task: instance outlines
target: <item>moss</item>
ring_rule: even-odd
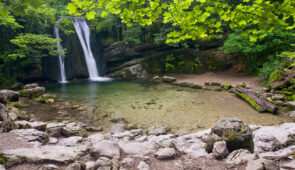
[[[21,103],[14,103],[10,102],[9,104],[8,102],[8,106],[18,108],[16,109],[20,109],[28,107],[28,106],[20,104]]]
[[[220,86],[224,89],[228,89],[227,90],[233,87],[232,86],[231,84],[223,84]]]
[[[3,154],[0,154],[0,164],[5,165],[7,162],[7,158],[5,158]]]
[[[280,81],[283,79],[283,75],[282,71],[278,70],[276,70],[272,72],[269,77],[269,82],[273,82]]]
[[[196,89],[202,89],[202,86],[195,84],[193,84],[189,87]]]
[[[261,112],[265,109],[261,109],[261,105],[260,107],[256,102],[246,95],[238,92],[235,90],[234,89],[234,93],[243,99],[250,104],[253,108],[259,112]]]

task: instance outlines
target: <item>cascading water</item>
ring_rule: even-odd
[[[100,77],[98,71],[95,59],[92,52],[90,44],[90,29],[85,20],[80,18],[73,18],[73,23],[80,42],[83,49],[85,59],[89,75],[89,79],[93,81],[105,81],[110,80],[110,78],[102,77]]]
[[[65,71],[64,58],[64,56],[62,55],[58,55],[60,70],[60,83],[67,83]],[[54,29],[54,33],[56,37],[56,38],[60,39],[59,30],[57,26],[55,24]],[[61,42],[57,42],[58,50],[59,51],[61,51],[62,47],[63,48],[61,44]],[[59,24],[59,21],[58,22]]]

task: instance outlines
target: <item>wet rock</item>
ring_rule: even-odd
[[[227,147],[230,152],[234,150],[241,149],[247,149],[252,152],[253,152],[254,148],[253,144],[252,131],[249,126],[245,124],[245,123],[238,119],[232,118],[226,118],[218,121],[211,129],[211,135],[215,134],[216,135],[226,142]],[[213,142],[205,142],[209,144]]]
[[[68,138],[62,139],[59,143],[60,145],[69,146],[76,146],[80,143],[82,142],[83,138],[84,137],[78,136],[73,136]]]
[[[43,87],[34,87],[36,88],[32,88],[21,90],[19,92],[21,97],[36,98],[42,96],[44,93],[45,95],[45,88]]]
[[[159,135],[163,135],[167,133],[170,129],[165,126],[153,126],[149,128],[147,133],[149,134],[147,135],[154,135],[158,136]]]
[[[158,83],[162,82],[162,78],[159,76],[155,76],[150,80],[153,82]]]
[[[101,170],[111,170],[112,168],[112,162],[109,158],[105,157],[101,157],[95,162],[94,169]]]
[[[155,153],[155,157],[158,159],[172,159],[176,157],[176,152],[174,148],[163,148],[159,150]]]
[[[138,166],[137,165],[138,170],[150,170],[150,168],[149,164],[145,163],[147,162],[141,161]]]
[[[226,142],[224,141],[219,141],[214,143],[213,152],[213,156],[215,159],[219,159],[220,160],[226,157],[229,153],[229,152],[226,146]]]
[[[258,160],[253,160],[249,161],[247,165],[246,170],[266,170],[264,169],[271,170],[280,170],[280,167],[274,162],[269,160],[261,159],[256,159]]]
[[[49,123],[46,128],[47,130],[47,134],[48,132],[49,136],[53,137],[57,137],[61,136],[62,132],[62,128],[66,126],[65,125],[64,123]]]
[[[43,122],[31,122],[23,120],[21,121],[15,121],[15,126],[16,124],[17,128],[22,129],[35,129],[41,131],[45,131],[47,124]]]
[[[168,76],[163,76],[162,79],[162,81],[167,83],[171,83],[176,81],[176,78]]]
[[[123,167],[128,169],[132,169],[135,162],[134,163],[134,159],[130,158],[126,158],[122,160],[121,165]]]
[[[43,170],[59,170],[61,169],[57,166],[52,164],[47,164],[49,165],[44,165],[42,169]]]
[[[90,148],[91,154],[92,156],[96,158],[101,157],[107,157],[111,159],[114,159],[119,160],[121,156],[121,149],[117,143],[113,141],[100,141],[102,142],[94,143],[93,145],[91,149]]]
[[[24,161],[22,162],[33,163],[45,163],[49,162],[56,163],[67,164],[70,162],[72,162],[78,158],[82,155],[88,150],[85,146],[70,147],[54,145],[46,145],[44,146],[32,148],[20,148],[8,150],[0,151],[4,156],[5,157],[12,155],[22,159]]]
[[[67,137],[74,136],[83,136],[83,137],[87,136],[87,134],[86,130],[82,128],[82,126],[74,122],[66,124],[66,126],[62,127],[62,135]]]
[[[80,162],[76,162],[72,164],[71,164],[64,169],[67,170],[84,170],[86,166],[85,165],[84,163]]]
[[[3,95],[1,96],[5,96],[5,97],[8,101],[15,102],[19,100],[20,93],[15,91],[9,90],[0,90],[0,96]]]
[[[13,130],[9,133],[13,133],[19,136],[24,140],[28,142],[40,142],[42,144],[46,144],[48,142],[49,138],[47,134],[47,133],[42,132],[35,129],[15,129],[17,130]]]
[[[249,150],[243,149],[239,149],[241,150],[236,150],[229,154],[226,159],[226,163],[230,164],[239,165],[248,163],[248,161],[257,159],[259,157],[255,154],[253,154],[248,151]]]

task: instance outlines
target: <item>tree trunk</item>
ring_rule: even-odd
[[[276,113],[278,109],[279,108],[275,105],[265,100],[253,92],[244,88],[239,87],[235,89],[234,92],[237,96],[241,98],[247,102],[256,110],[261,113],[262,112],[267,112]]]

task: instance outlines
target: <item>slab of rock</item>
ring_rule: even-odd
[[[220,160],[225,158],[229,153],[228,148],[227,150],[226,142],[224,141],[219,141],[214,143],[213,152],[213,156],[215,159],[219,159]]]
[[[149,164],[145,163],[147,162],[141,161],[137,167],[138,170],[150,170],[150,168]]]
[[[163,76],[162,81],[167,83],[171,83],[176,81],[176,78],[168,76]]]
[[[59,143],[60,145],[69,146],[76,146],[80,144],[82,142],[83,138],[84,137],[78,136],[73,136],[68,138],[62,139],[61,139]]]
[[[232,118],[226,118],[218,121],[211,129],[211,136],[216,135],[224,141],[226,141],[226,143],[227,147],[230,152],[239,149],[247,149],[252,152],[253,152],[254,149],[253,144],[252,131],[249,126],[245,124],[245,123],[238,119]],[[215,141],[210,140],[205,142],[208,145],[212,145]],[[216,140],[216,137],[212,137],[213,140]],[[209,151],[210,153],[210,150],[206,150]]]
[[[172,159],[176,157],[176,152],[174,148],[162,148],[160,149],[155,153],[155,157],[158,159]]]
[[[159,135],[163,135],[167,133],[170,129],[165,126],[153,126],[149,128],[147,133],[149,134],[147,135],[154,135],[158,136]]]
[[[63,123],[49,123],[46,128],[47,130],[47,134],[48,132],[49,136],[53,137],[57,137],[61,136],[62,132],[62,128],[66,125]]]
[[[121,156],[121,149],[118,144],[117,142],[111,141],[100,141],[102,142],[95,143],[90,150],[92,156],[96,158],[101,157],[106,157],[112,159],[119,160]]]
[[[263,170],[267,169],[268,170],[280,170],[280,167],[274,162],[269,160],[263,159],[256,159],[258,160],[253,160],[249,161],[247,165],[246,170]]]
[[[36,98],[42,96],[44,93],[45,95],[45,88],[43,87],[33,87],[35,88],[30,88],[22,90],[19,91],[21,97]]]
[[[45,144],[49,141],[49,137],[48,137],[47,133],[39,131],[35,129],[15,129],[17,130],[13,130],[9,133],[13,133],[16,134],[22,138],[24,140],[28,142],[40,142],[41,144]]]
[[[23,120],[21,121],[15,121],[15,123],[17,127],[17,128],[22,129],[35,129],[41,131],[45,131],[47,124],[43,122],[34,122],[36,121],[32,122]]]
[[[258,159],[258,155],[250,153],[248,150],[244,149],[239,149],[241,150],[236,150],[231,153],[227,156],[225,160],[227,162],[225,163],[237,165],[246,164],[249,162],[247,161]]]
[[[32,163],[45,163],[50,162],[54,163],[67,164],[70,162],[72,162],[77,159],[87,151],[87,150],[86,146],[70,147],[54,145],[46,145],[44,146],[32,148],[20,148],[8,150],[1,151],[1,155],[2,154],[6,157],[12,155],[13,155],[23,160],[23,162]]]
[[[37,83],[30,83],[32,84],[28,84],[24,85],[23,89],[30,89],[34,88],[39,87],[39,84]]]
[[[81,136],[86,137],[87,135],[87,133],[85,129],[83,129],[83,127],[77,123],[76,122],[73,122],[66,124],[66,126],[62,127],[62,135],[67,137],[74,136]]]
[[[124,143],[126,142],[120,142],[119,145],[123,152],[128,155],[145,155],[153,153],[155,150],[155,145],[151,142],[130,142]]]

